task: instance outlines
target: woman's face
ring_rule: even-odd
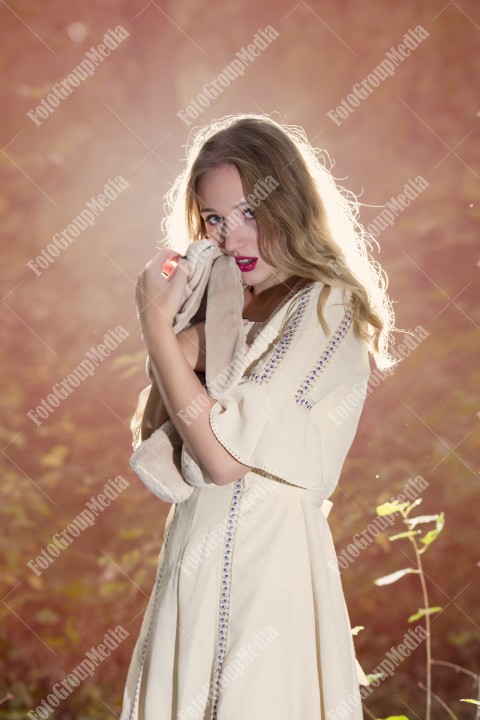
[[[246,203],[241,177],[236,166],[229,163],[208,171],[200,177],[197,183],[197,195],[200,212],[204,220],[208,238],[217,243],[224,254],[235,257],[242,276],[243,284],[253,286],[255,294],[287,279],[287,274],[267,264],[260,256],[258,245],[258,235],[253,208]],[[240,259],[248,259],[249,263],[241,264]]]

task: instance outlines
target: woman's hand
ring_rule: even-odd
[[[136,297],[137,314],[141,324],[143,338],[147,336],[149,329],[161,323],[166,323],[171,326],[176,315],[182,304],[187,281],[188,261],[169,249],[162,248],[137,276]],[[163,263],[170,258],[175,258],[178,263],[177,267],[171,272],[168,278],[162,276]]]

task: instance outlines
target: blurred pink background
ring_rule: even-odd
[[[329,518],[338,553],[375,518],[377,505],[399,494],[408,479],[421,475],[428,483],[420,510],[423,514],[445,513],[445,528],[423,558],[430,605],[444,608],[432,616],[432,656],[479,674],[478,458],[479,256],[478,251],[480,123],[480,5],[475,0],[404,2],[314,0],[255,3],[123,0],[88,0],[78,5],[55,0],[12,0],[0,3],[2,99],[0,220],[2,232],[2,483],[0,548],[2,567],[0,718],[23,718],[118,624],[130,634],[55,711],[62,718],[114,718],[119,712],[127,667],[154,578],[168,506],[150,495],[130,469],[131,439],[129,424],[139,391],[146,385],[145,356],[134,301],[136,277],[162,238],[163,197],[183,167],[184,148],[192,129],[228,114],[265,111],[280,121],[303,126],[313,146],[326,150],[335,162],[334,175],[365,204],[360,217],[367,226],[411,179],[421,175],[429,185],[377,238],[382,251],[374,256],[386,270],[399,328],[423,327],[429,335],[367,398],[359,429],[340,481]],[[341,575],[352,624],[365,627],[354,640],[363,671],[370,673],[409,629],[408,617],[423,606],[418,575],[381,588],[372,581],[412,563],[409,540],[388,541],[388,535],[405,529],[398,518],[390,533],[381,533]],[[364,702],[366,716],[425,717],[425,646],[418,647]],[[39,576],[27,566],[108,482],[121,474],[130,485]],[[27,414],[117,325],[129,335],[39,426]],[[418,25],[429,34],[339,126],[327,115]],[[188,127],[178,115],[267,25],[278,35]],[[118,25],[129,34],[40,124],[27,115]],[[28,264],[118,175],[129,184],[39,275]],[[475,706],[459,700],[477,697],[478,686],[468,674],[434,664],[433,690],[458,718],[475,718]],[[433,717],[446,717],[440,703],[433,698]]]

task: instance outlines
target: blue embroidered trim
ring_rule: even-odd
[[[305,407],[309,410],[313,407],[313,403],[309,401],[307,397],[318,378],[320,374],[324,371],[347,332],[351,325],[353,320],[352,310],[348,308],[345,313],[332,338],[323,352],[321,356],[298,390],[295,396],[295,402]]]
[[[282,338],[276,347],[271,357],[263,368],[251,372],[246,379],[262,384],[267,384],[285,356],[288,348],[293,338],[307,306],[309,296],[313,288],[313,285],[309,285],[302,294],[299,299],[298,307]]]
[[[220,606],[218,626],[218,634],[215,669],[212,684],[212,707],[211,720],[217,720],[218,704],[220,689],[220,680],[226,648],[229,617],[229,602],[230,596],[231,574],[237,515],[240,495],[245,485],[243,477],[235,481],[233,494],[229,510],[224,541],[222,574],[220,600]]]
[[[158,574],[155,586],[154,600],[147,632],[142,649],[134,698],[131,707],[129,715],[129,720],[134,720],[135,715],[135,709],[137,704],[140,690],[142,674],[148,646],[148,643],[152,628],[155,609],[158,597],[159,589],[165,563],[165,556],[171,531],[175,521],[178,515],[177,511],[178,505],[175,504],[174,514],[164,541],[164,556],[162,564],[158,570]]]

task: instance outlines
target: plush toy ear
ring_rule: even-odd
[[[175,317],[174,325],[175,331],[179,332],[191,324],[205,319],[206,290],[211,271],[212,265],[216,257],[223,257],[223,253],[208,240],[191,242],[187,249],[186,254],[190,269],[182,305]]]
[[[206,386],[210,395],[216,398],[238,380],[243,372],[242,360],[245,337],[242,317],[244,301],[241,278],[241,273],[233,257],[222,254],[213,260],[207,287],[207,301],[205,325],[206,359]]]

